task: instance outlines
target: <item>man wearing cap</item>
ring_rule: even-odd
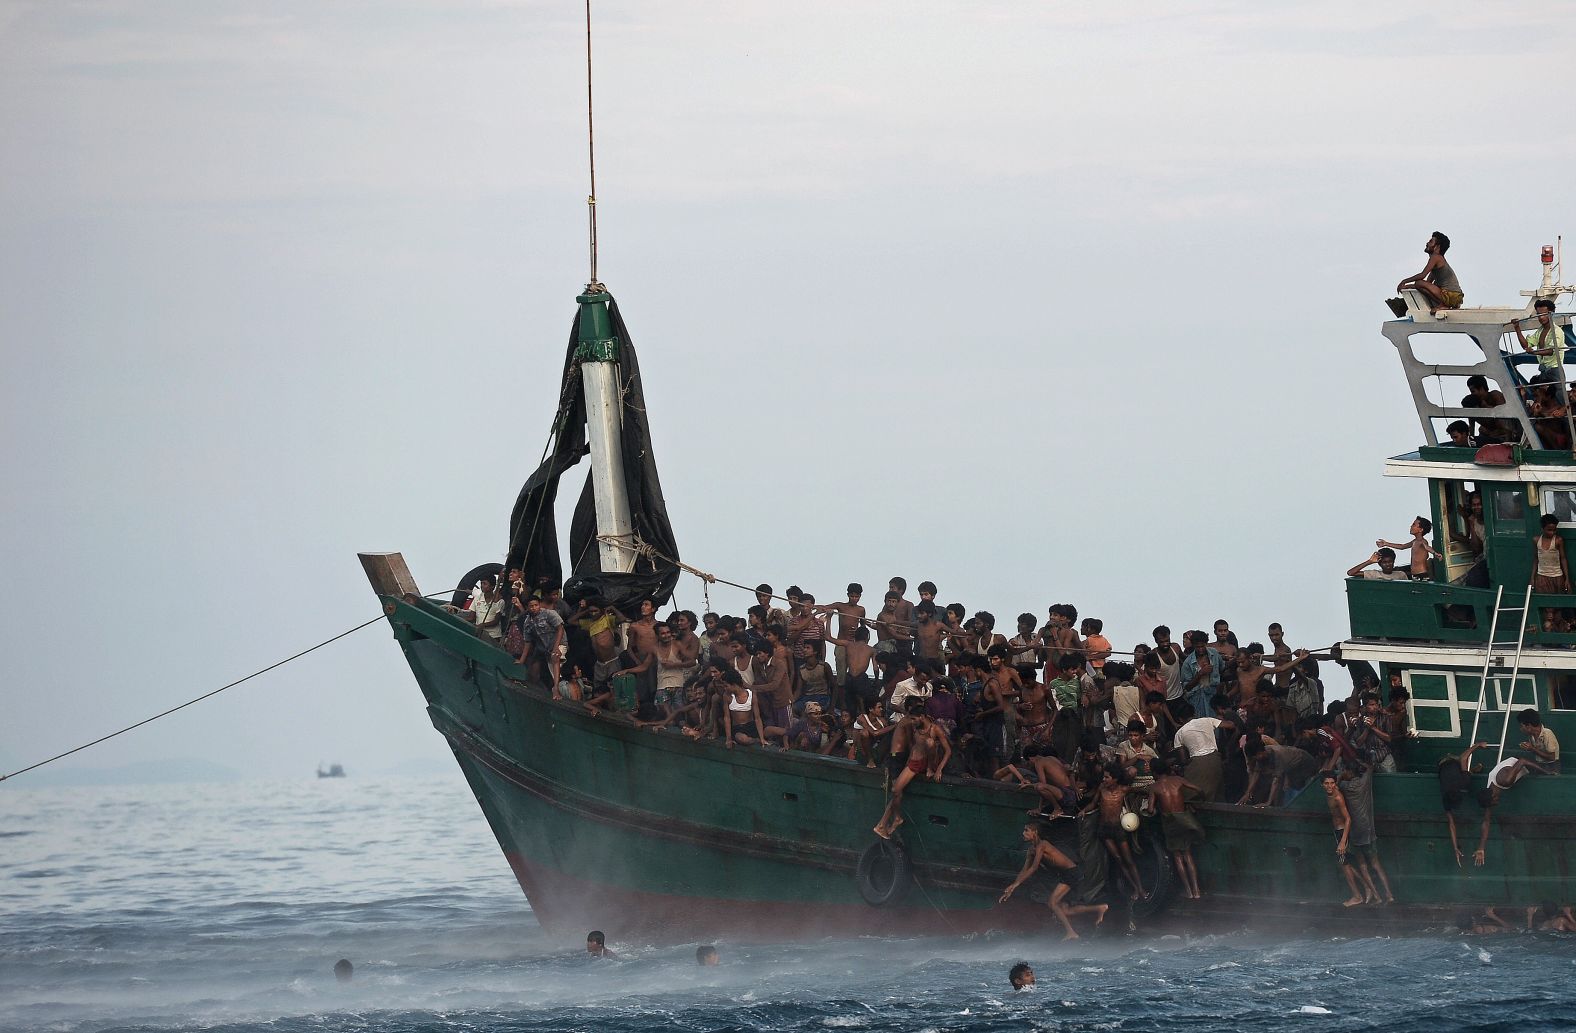
[[[820,704],[812,701],[805,704],[803,716],[790,724],[788,731],[788,740],[793,749],[827,755],[840,742],[841,738],[826,717]]]

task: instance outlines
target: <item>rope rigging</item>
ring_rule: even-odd
[[[37,769],[107,741],[220,694],[318,650],[382,620],[386,619],[382,612],[377,616],[296,653],[208,692],[83,744],[16,770],[0,775],[0,782]],[[436,593],[435,597],[450,593]]]
[[[756,588],[720,577],[666,555],[642,539],[637,532],[626,536],[598,535],[597,540],[614,542],[650,560],[658,559],[675,565],[681,570],[700,578],[705,585],[722,584],[756,595]],[[882,620],[878,617],[866,616],[857,619],[862,623],[873,626],[898,627],[909,628],[908,624]],[[1109,649],[1109,656],[1135,656],[1135,652],[1127,650]],[[1088,651],[1080,647],[1060,646],[1061,651],[1079,653]],[[768,592],[768,598],[789,602],[787,597]],[[708,611],[710,608],[710,598],[708,592],[706,596]],[[1178,648],[1186,656],[1187,650]]]

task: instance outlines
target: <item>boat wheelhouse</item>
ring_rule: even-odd
[[[1576,539],[1576,441],[1566,395],[1566,349],[1576,345],[1570,313],[1554,312],[1549,337],[1558,343],[1542,361],[1523,347],[1512,326],[1519,319],[1529,339],[1539,327],[1533,305],[1569,291],[1555,279],[1552,247],[1543,249],[1544,280],[1521,307],[1464,308],[1431,313],[1419,293],[1406,291],[1407,316],[1384,323],[1383,334],[1397,351],[1425,438],[1419,449],[1387,460],[1385,475],[1423,480],[1436,550],[1427,580],[1348,579],[1347,592],[1351,633],[1341,655],[1375,663],[1383,682],[1396,672],[1409,692],[1416,740],[1408,761],[1415,770],[1431,770],[1438,758],[1480,739],[1492,743],[1501,757],[1518,743],[1515,712],[1534,707],[1563,742],[1576,741],[1576,595],[1533,591],[1534,547],[1544,516],[1553,514],[1568,548]],[[1453,444],[1446,429],[1458,420],[1471,427],[1468,445]],[[1488,385],[1474,396],[1468,385],[1477,377]]]

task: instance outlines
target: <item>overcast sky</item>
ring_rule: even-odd
[[[1341,572],[1427,507],[1421,485],[1381,479],[1382,461],[1421,440],[1394,353],[1377,330],[1393,283],[1420,268],[1427,233],[1444,229],[1470,304],[1511,303],[1538,279],[1537,247],[1572,229],[1572,28],[1546,4],[1418,3],[646,3],[596,3],[601,271],[640,346],[658,458],[683,558],[730,580],[799,584],[827,599],[853,578],[878,593],[896,572],[1001,619],[1071,601],[1125,650],[1162,620],[1178,631],[1227,616],[1247,641],[1279,619],[1293,645],[1328,645],[1347,630]],[[0,768],[18,766],[260,668],[377,613],[354,553],[399,549],[426,592],[503,553],[511,502],[543,446],[585,261],[584,35],[576,0],[0,2],[0,382],[4,388]],[[386,626],[376,626],[255,682],[65,763],[94,767],[189,756],[269,775],[307,775],[320,759],[367,771],[446,752]],[[714,608],[741,613],[750,600],[718,588]],[[677,598],[698,611],[702,592],[687,578]]]

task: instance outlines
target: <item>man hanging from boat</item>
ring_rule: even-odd
[[[1017,890],[1034,878],[1049,884],[1048,906],[1065,930],[1064,940],[1080,939],[1070,922],[1071,917],[1084,914],[1096,914],[1095,927],[1102,923],[1109,908],[1106,904],[1067,906],[1065,899],[1079,883],[1080,875],[1077,865],[1048,841],[1048,829],[1040,821],[1031,821],[1023,827],[1022,838],[1029,848],[1023,868],[999,898],[998,903],[1005,904]]]
[[[892,782],[890,799],[884,812],[873,831],[880,837],[889,839],[904,820],[901,813],[904,790],[917,777],[923,776],[939,783],[942,770],[952,755],[949,740],[925,713],[925,698],[910,695],[904,701],[904,713],[895,733],[892,750],[893,761],[904,764]]]

